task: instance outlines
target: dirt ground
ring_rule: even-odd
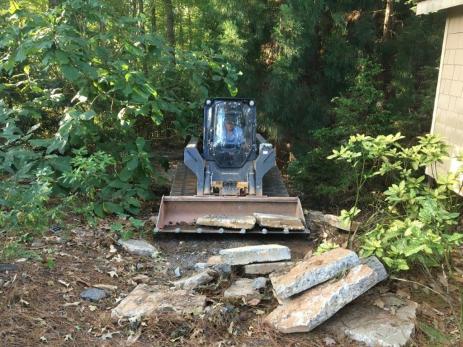
[[[288,245],[292,250],[294,258],[302,258],[312,247],[313,243],[305,237],[232,237],[200,235],[196,236],[159,235],[154,239],[152,235],[145,235],[163,254],[157,258],[131,256],[118,247],[105,222],[98,227],[92,228],[76,227],[35,239],[29,247],[37,260],[20,260],[14,263],[18,269],[0,272],[2,287],[0,291],[0,345],[5,346],[35,346],[39,344],[75,346],[100,346],[126,345],[130,334],[142,333],[133,346],[198,345],[212,345],[225,346],[245,343],[249,345],[279,345],[288,343],[301,345],[322,346],[321,337],[313,334],[298,338],[293,336],[279,336],[270,331],[260,323],[261,317],[277,304],[270,293],[266,293],[265,300],[258,306],[250,308],[238,303],[221,300],[220,293],[230,284],[225,281],[216,288],[206,290],[208,302],[217,312],[204,317],[179,317],[168,315],[149,320],[136,329],[127,324],[120,325],[110,319],[110,310],[136,286],[132,278],[140,273],[150,276],[150,284],[167,284],[176,279],[174,271],[178,266],[183,276],[193,272],[193,265],[197,262],[203,262],[221,249],[251,244],[276,243]],[[84,301],[78,296],[84,289],[96,284],[103,284],[117,287],[108,297],[96,303]]]
[[[176,279],[174,271],[178,266],[183,276],[193,272],[194,263],[206,261],[209,256],[217,254],[220,249],[252,244],[273,243],[284,244],[291,248],[294,260],[300,259],[313,248],[315,238],[264,235],[257,237],[235,236],[231,237],[202,235],[188,236],[147,234],[143,236],[161,250],[161,256],[155,259],[130,255],[116,246],[114,234],[109,231],[109,221],[103,221],[95,228],[76,226],[35,239],[27,248],[36,256],[26,260],[20,259],[13,264],[18,268],[0,272],[0,346],[36,346],[41,344],[55,346],[125,346],[135,339],[134,346],[326,346],[327,337],[334,339],[338,346],[357,346],[353,342],[332,336],[321,327],[310,333],[289,335],[279,334],[262,324],[262,318],[277,305],[270,291],[266,293],[261,303],[253,307],[223,299],[220,295],[233,279],[221,282],[217,286],[201,289],[208,298],[209,313],[199,316],[178,316],[167,314],[143,321],[139,326],[111,321],[110,313],[112,308],[137,285],[132,279],[139,274],[149,275],[150,284],[167,284]],[[454,335],[458,326],[448,305],[437,295],[412,282],[389,281],[374,290],[402,292],[421,304],[418,320]],[[107,298],[95,303],[82,300],[79,296],[82,290],[97,284],[113,285],[114,289]],[[443,345],[447,343],[432,344],[427,336],[418,329],[410,345],[416,346]],[[420,283],[423,279],[411,277],[407,279]]]

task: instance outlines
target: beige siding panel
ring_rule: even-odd
[[[428,166],[426,173],[434,177],[445,174],[458,168],[462,163],[458,161],[457,157],[463,148],[463,6],[448,11],[446,26],[443,43],[440,69],[434,110],[433,115],[433,122],[431,133],[440,135],[449,146],[450,158],[432,168]],[[461,191],[455,190],[462,195]]]
[[[463,65],[463,49],[456,49],[453,63],[449,63],[449,64],[456,65]]]

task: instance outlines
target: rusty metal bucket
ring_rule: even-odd
[[[292,233],[297,234],[310,233],[306,226],[304,215],[299,198],[295,197],[256,197],[248,196],[244,197],[206,196],[164,196],[162,199],[155,231],[159,232],[182,233],[238,233],[245,234],[249,233],[253,234],[257,233],[262,234],[283,233],[287,234]],[[304,223],[305,230],[299,231],[261,228],[257,226],[251,230],[241,230],[207,227],[199,227],[195,225],[196,219],[202,216],[211,215],[246,216],[255,213],[276,214],[297,217]]]

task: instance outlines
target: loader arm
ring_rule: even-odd
[[[197,181],[197,195],[204,195],[205,175],[205,162],[200,153],[198,149],[198,139],[193,137],[185,148],[184,151],[184,162],[187,167],[193,172],[196,177]]]
[[[261,134],[257,134],[256,137],[258,146],[259,146],[258,156],[255,162],[255,169],[256,191],[256,196],[263,196],[263,178],[267,172],[276,166],[276,161],[274,149],[272,144],[268,143],[265,139]]]

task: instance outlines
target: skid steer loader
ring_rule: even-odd
[[[256,106],[254,100],[239,98],[216,98],[206,100],[204,107],[204,117],[202,142],[193,137],[184,150],[184,162],[178,165],[169,196],[163,196],[160,207],[155,231],[160,232],[189,233],[270,233],[309,233],[299,198],[289,196],[275,161],[275,153],[272,145],[256,132]]]

